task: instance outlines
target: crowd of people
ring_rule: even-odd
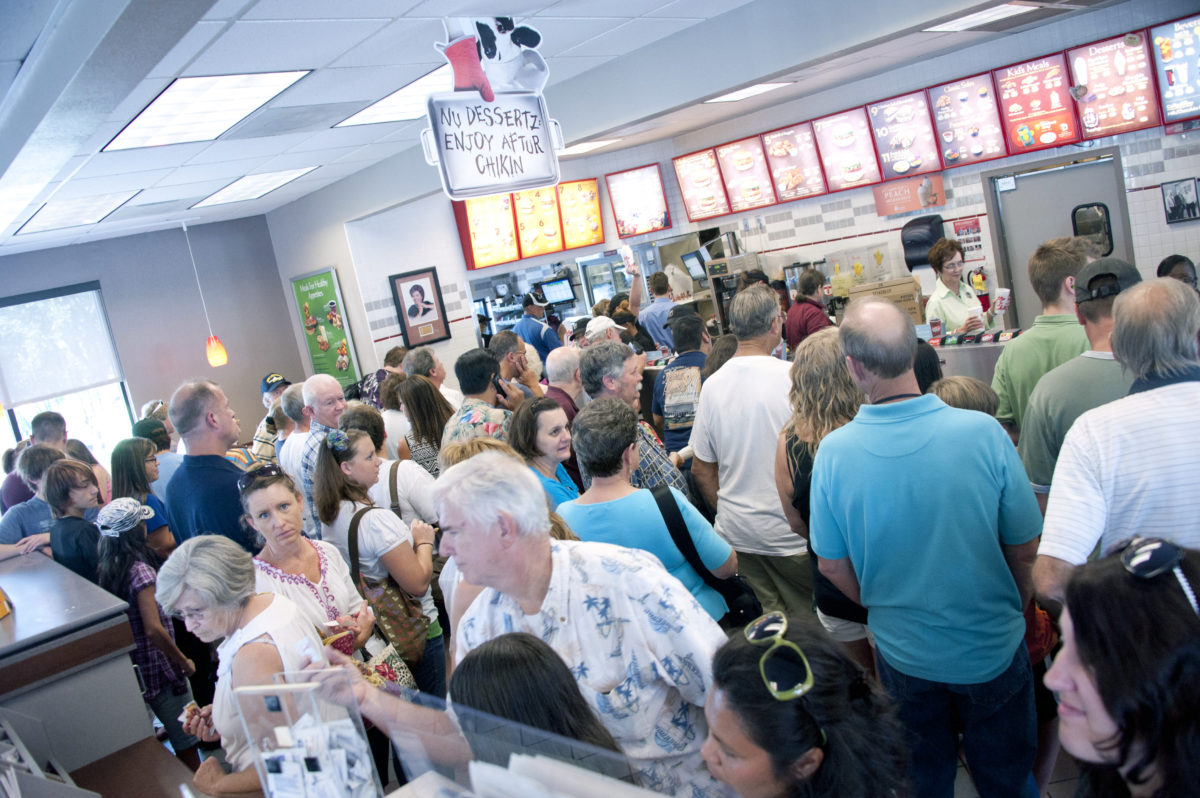
[[[856,298],[835,325],[820,304],[821,273],[804,272],[795,297],[760,273],[745,275],[728,308],[729,334],[714,336],[691,307],[673,302],[663,273],[650,274],[651,301],[642,307],[641,280],[572,329],[551,327],[542,297],[526,294],[522,322],[454,360],[459,393],[433,349],[397,347],[352,391],[321,373],[295,385],[276,372],[260,381],[265,415],[244,447],[242,426],[219,384],[190,379],[166,401],[150,402],[106,467],[67,434],[65,418],[49,410],[32,418],[30,439],[4,457],[0,557],[46,555],[127,601],[146,706],[205,794],[238,794],[259,789],[251,747],[237,716],[233,690],[300,668],[346,670],[368,731],[377,771],[387,781],[390,739],[420,737],[435,764],[503,758],[477,723],[450,715],[438,699],[601,749],[639,786],[672,795],[951,797],[961,753],[980,796],[1042,796],[1061,748],[1084,764],[1080,795],[1187,796],[1200,773],[1200,533],[1194,523],[1200,500],[1188,476],[1200,462],[1200,305],[1192,262],[1173,255],[1152,279],[1072,238],[1040,245],[1027,270],[1044,312],[1004,349],[992,382],[941,374],[936,349],[919,340],[910,315],[884,298]],[[940,284],[930,301],[951,332],[997,322],[962,280],[962,246],[944,238],[929,252]],[[655,377],[650,408],[641,407],[646,348],[676,353]]]

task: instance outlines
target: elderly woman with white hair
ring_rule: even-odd
[[[218,648],[219,661],[214,704],[189,712],[183,730],[207,742],[220,741],[233,771],[227,775],[215,758],[204,761],[194,776],[195,787],[212,796],[261,790],[249,741],[245,738],[233,694],[236,687],[271,683],[276,673],[300,670],[307,663],[297,644],[308,640],[317,651],[322,643],[291,600],[279,595],[255,594],[255,570],[251,556],[237,544],[222,536],[207,535],[189,539],[174,551],[159,571],[155,598],[165,611],[183,619],[188,631],[206,643],[222,640]]]

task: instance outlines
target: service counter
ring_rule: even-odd
[[[944,376],[965,376],[974,377],[990,385],[992,380],[996,364],[1005,343],[992,342],[990,343],[972,343],[949,346],[936,347]]]

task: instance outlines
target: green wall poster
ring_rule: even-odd
[[[343,300],[334,268],[328,268],[292,279],[293,295],[300,318],[309,355],[315,372],[334,376],[343,387],[359,381],[360,375],[353,340],[345,320]]]

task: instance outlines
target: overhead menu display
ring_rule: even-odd
[[[867,110],[884,179],[916,175],[939,170],[938,147],[924,91],[920,91],[868,105]]]
[[[564,248],[559,215],[557,187],[547,187],[512,194],[516,214],[519,243],[522,258],[557,252]]]
[[[761,135],[777,198],[782,202],[823,194],[827,191],[810,123],[805,123],[769,132]]]
[[[481,268],[517,260],[519,256],[512,206],[511,194],[501,194],[465,200],[465,206],[474,268]]]
[[[593,179],[560,182],[558,186],[559,205],[561,214],[564,245],[566,249],[570,249],[604,243],[604,236],[598,191],[598,179]]]
[[[708,149],[672,159],[681,191],[686,211],[690,221],[696,221],[730,213],[730,207],[718,167],[714,149]]]
[[[715,151],[732,211],[737,212],[776,204],[776,198],[761,140],[755,136],[716,147]]]
[[[812,124],[829,190],[834,191],[880,182],[880,174],[874,151],[866,110],[861,108],[851,110],[814,120]]]
[[[1200,15],[1154,27],[1150,30],[1151,44],[1157,75],[1164,122],[1175,122],[1200,116],[1200,59],[1196,58],[1200,46]]]
[[[1084,86],[1087,93],[1077,102],[1083,137],[1089,139],[1158,126],[1160,122],[1159,110],[1154,96],[1149,48],[1144,36],[1132,34],[1069,50],[1067,54],[1073,86]]]
[[[670,219],[658,163],[607,175],[605,177],[610,202],[619,237],[623,238],[670,228]]]
[[[1066,57],[1060,54],[1048,56],[994,71],[993,76],[997,87],[1006,140],[1010,154],[1034,151],[1076,142],[1081,139],[1067,80]]]
[[[946,168],[1002,157],[1006,154],[1002,123],[991,76],[985,73],[927,89],[933,109],[934,123],[942,162]]]

